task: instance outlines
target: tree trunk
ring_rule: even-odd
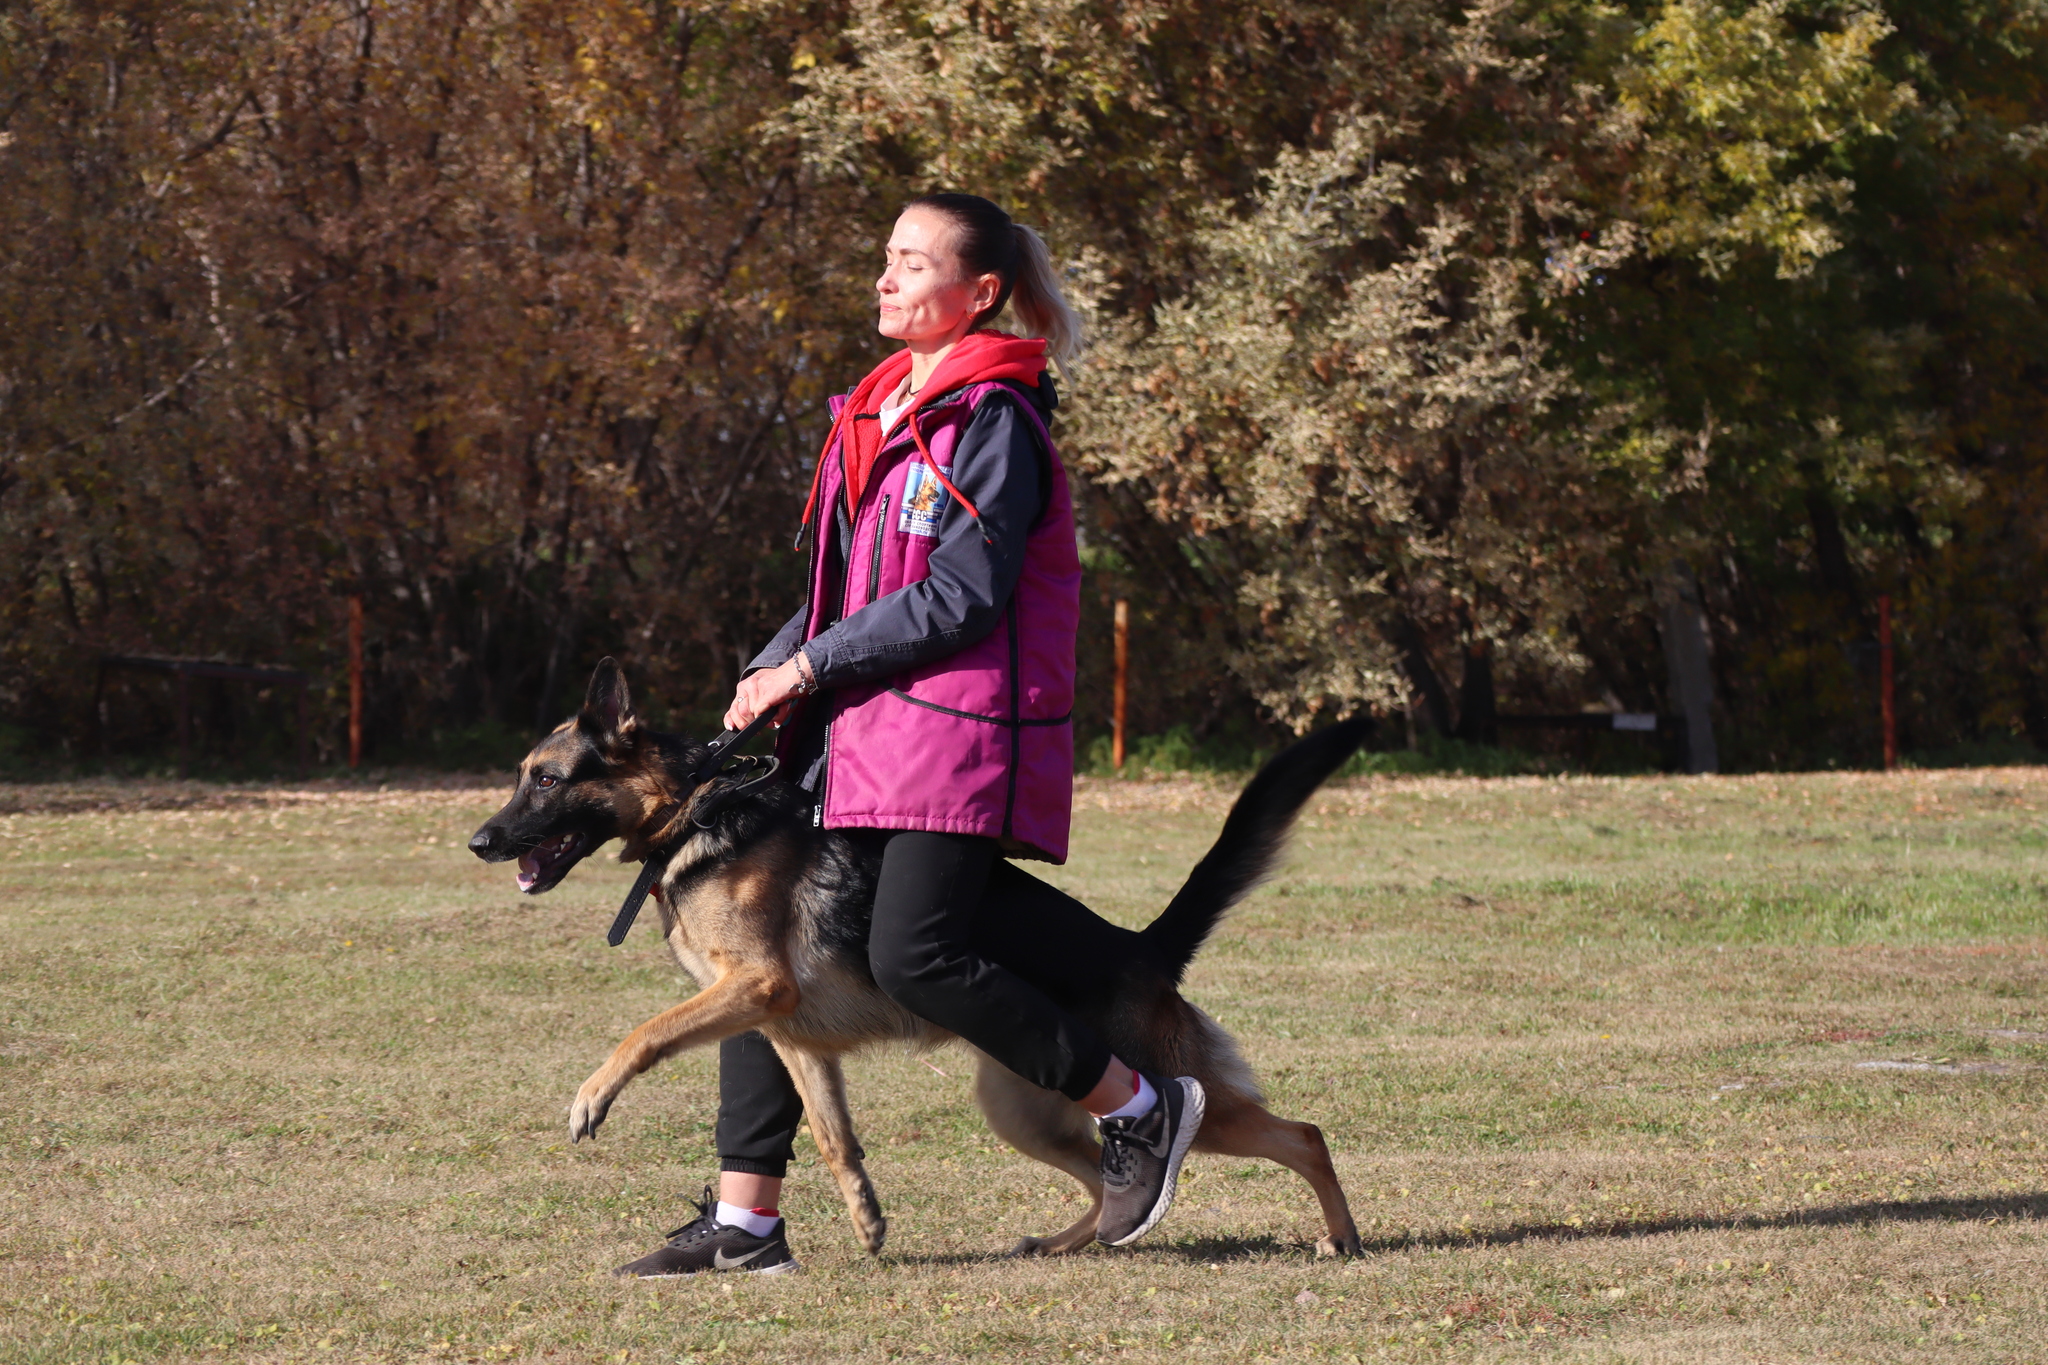
[[[1457,736],[1465,741],[1495,746],[1498,742],[1497,708],[1490,640],[1477,640],[1465,648]]]
[[[1672,701],[1686,720],[1687,772],[1705,773],[1718,771],[1718,753],[1710,714],[1713,700],[1709,640],[1698,582],[1688,565],[1674,560],[1659,595],[1663,627],[1663,639]]]
[[[1401,667],[1421,703],[1423,723],[1439,735],[1451,735],[1454,729],[1447,691],[1429,658],[1421,630],[1411,617],[1402,613],[1394,619],[1393,643],[1399,652]]]

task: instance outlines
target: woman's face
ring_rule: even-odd
[[[953,249],[954,225],[947,216],[928,208],[912,207],[899,217],[887,246],[885,269],[878,281],[878,329],[882,335],[911,344],[943,345],[964,335],[980,312],[992,305],[1001,288],[995,273],[968,276]]]

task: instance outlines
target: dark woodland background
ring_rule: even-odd
[[[2048,13],[2026,0],[1255,3],[689,4],[635,0],[31,3],[0,6],[0,770],[16,775],[160,762],[171,740],[165,682],[121,675],[97,725],[93,670],[106,653],[201,656],[308,670],[317,760],[343,752],[345,599],[365,600],[370,754],[378,764],[495,764],[571,708],[596,657],[618,654],[655,713],[703,729],[801,588],[790,541],[832,394],[883,354],[869,312],[881,241],[901,201],[932,186],[984,192],[1045,232],[1090,312],[1096,345],[1067,386],[1059,436],[1082,488],[1088,581],[1082,734],[1107,725],[1110,601],[1133,601],[1133,730],[1216,756],[1361,708],[1383,716],[1382,745],[1485,740],[1488,712],[1673,711],[1659,605],[1692,580],[1708,620],[1724,767],[1876,763],[1875,603],[1895,604],[1903,747],[1927,762],[2033,758],[2048,741],[2048,383]],[[200,728],[215,763],[283,761],[291,708],[243,687],[200,689]]]

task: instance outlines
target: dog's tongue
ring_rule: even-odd
[[[539,861],[535,854],[528,853],[521,856],[517,862],[518,871],[516,881],[519,889],[523,891],[531,888],[538,879]]]

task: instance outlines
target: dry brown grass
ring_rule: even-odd
[[[1360,782],[1318,798],[1287,874],[1235,918],[1193,971],[1189,992],[1242,1038],[1281,1111],[1325,1126],[1371,1248],[1347,1265],[1313,1259],[1314,1209],[1303,1184],[1278,1169],[1198,1157],[1176,1214],[1142,1247],[1039,1264],[990,1259],[1013,1238],[1071,1217],[1067,1182],[996,1148],[972,1115],[958,1058],[876,1055],[852,1067],[855,1106],[894,1227],[882,1259],[858,1253],[822,1169],[806,1153],[787,1197],[804,1276],[631,1285],[604,1274],[683,1219],[677,1197],[711,1176],[712,1065],[700,1054],[660,1068],[626,1092],[597,1145],[564,1142],[563,1106],[617,1039],[684,989],[645,927],[618,953],[600,941],[627,872],[593,862],[551,897],[529,903],[459,847],[497,793],[462,786],[380,792],[113,785],[0,789],[0,1076],[6,1080],[0,1360],[1253,1360],[1257,1359],[2030,1360],[2048,1332],[2044,1078],[2048,1078],[2047,771],[1768,778]],[[1213,834],[1230,791],[1187,781],[1083,784],[1076,856],[1059,880],[1127,923],[1154,913]]]

